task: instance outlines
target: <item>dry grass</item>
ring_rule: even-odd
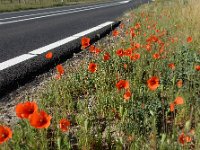
[[[4,12],[17,11],[31,9],[45,8],[52,7],[63,6],[67,5],[71,5],[85,3],[96,3],[101,2],[108,1],[110,0],[63,0],[63,2],[60,1],[62,0],[28,0],[20,1],[20,3],[16,0],[11,1],[13,2],[8,1],[2,2],[4,1],[0,1],[0,12]]]

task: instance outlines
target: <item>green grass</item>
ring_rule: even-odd
[[[19,10],[35,9],[42,8],[55,7],[60,6],[71,5],[85,3],[96,3],[101,2],[103,1],[97,0],[63,0],[63,2],[60,0],[18,0],[10,0],[12,1],[6,0],[1,0],[0,3],[0,12],[21,11]],[[109,1],[107,0],[102,0],[105,1]]]
[[[66,74],[59,80],[53,79],[49,84],[45,85],[46,89],[38,93],[38,106],[52,116],[51,124],[48,129],[33,129],[27,120],[21,120],[18,124],[13,127],[13,136],[11,140],[1,145],[3,149],[13,149],[14,144],[16,150],[41,149],[81,149],[85,150],[100,149],[129,149],[133,150],[144,149],[178,150],[195,149],[199,150],[200,144],[200,109],[200,98],[199,83],[200,72],[195,70],[195,66],[200,65],[199,46],[200,38],[199,28],[200,24],[197,16],[200,3],[198,0],[194,0],[180,1],[157,1],[154,3],[144,5],[137,9],[132,11],[123,17],[124,28],[118,28],[119,35],[117,37],[109,36],[95,45],[103,51],[99,54],[95,55],[91,58],[82,60],[79,66],[75,68],[68,69]],[[132,61],[128,56],[120,57],[116,55],[116,50],[122,48],[126,50],[131,47],[133,47],[133,43],[140,43],[141,47],[132,52],[141,54],[140,60]],[[118,91],[115,84],[121,79],[127,80],[130,84],[131,98],[125,102],[123,97],[125,90]],[[63,118],[67,118],[71,121],[71,126],[69,131],[65,133],[61,132],[58,126],[59,120]],[[147,87],[147,80],[153,76],[159,77],[160,85],[156,90],[152,91]],[[159,35],[165,33],[159,37],[160,43],[151,42],[152,49],[149,53],[145,47],[147,43],[146,39],[152,35]],[[181,96],[184,100],[184,104],[175,106],[175,111],[170,111],[169,104],[173,102],[177,96]],[[134,29],[137,36],[130,40],[130,29],[135,27],[136,23],[140,23],[141,29]],[[97,64],[97,70],[94,74],[88,71],[88,65],[91,61]],[[191,138],[190,142],[185,142],[181,145],[180,138],[181,132]],[[111,59],[105,62],[103,59],[105,52],[110,53]],[[183,80],[183,86],[179,89],[176,84],[178,80]],[[155,60],[152,56],[160,51],[160,58]],[[175,64],[175,70],[170,69],[168,66],[171,62]],[[188,36],[192,36],[193,40],[190,44],[187,40]],[[161,52],[161,43],[164,43],[164,51]],[[30,95],[25,101],[33,99]],[[128,68],[123,68],[125,63]]]

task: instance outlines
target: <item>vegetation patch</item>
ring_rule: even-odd
[[[123,21],[118,29],[114,30],[110,36],[93,45],[90,45],[90,39],[86,37],[82,38],[82,46],[83,52],[88,53],[93,56],[83,59],[73,71],[67,72],[65,67],[61,64],[56,67],[57,74],[46,86],[45,90],[38,92],[37,100],[29,96],[22,102],[16,105],[15,110],[16,116],[21,119],[17,124],[11,127],[13,129],[8,128],[9,124],[2,124],[0,127],[0,140],[2,149],[23,149],[82,149],[86,150],[93,149],[167,149],[199,149],[200,145],[200,108],[200,84],[199,80],[200,74],[200,53],[199,49],[200,35],[199,29],[200,23],[198,17],[200,4],[199,0],[174,0],[172,1],[159,1],[141,6],[141,7],[128,13],[123,16]],[[53,53],[47,53],[46,59],[52,59]]]
[[[97,3],[102,2],[102,0],[101,1],[99,0],[1,0],[0,3],[0,12],[21,11],[19,10],[35,9],[42,8],[55,7],[69,5],[79,4],[90,3]],[[110,1],[108,0],[103,0],[103,3],[105,1]]]

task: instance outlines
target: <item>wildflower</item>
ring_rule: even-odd
[[[131,38],[135,37],[136,35],[134,29],[135,28],[131,28],[130,30],[130,34]]]
[[[139,59],[140,59],[140,54],[138,53],[133,54],[130,58],[131,60],[136,61]]]
[[[183,98],[179,96],[180,97],[177,97],[174,101],[175,104],[178,105],[182,105],[184,103],[184,99]]]
[[[69,129],[70,125],[70,121],[66,119],[61,119],[59,123],[59,125],[60,129],[64,132],[67,132]]]
[[[35,112],[31,115],[30,115],[29,119],[30,123],[30,125],[38,129],[47,128],[50,126],[50,122],[52,118],[50,115],[49,115],[44,111],[38,111],[40,112]]]
[[[141,27],[140,23],[136,23],[135,28],[136,29],[140,29]]]
[[[149,37],[149,38],[145,41],[149,43],[153,42],[157,42],[159,40],[157,36],[153,35]]]
[[[82,48],[84,49],[90,45],[90,38],[84,37],[81,39]]]
[[[191,43],[193,39],[192,38],[190,35],[187,39],[187,42],[190,43]]]
[[[94,53],[98,55],[101,51],[100,49],[95,47],[94,52]]]
[[[120,80],[116,85],[117,89],[120,90],[124,88],[124,89],[128,89],[129,87],[129,82],[126,80]]]
[[[132,54],[132,48],[127,48],[129,49],[125,50],[123,55],[126,56],[131,56]]]
[[[90,53],[91,52],[95,52],[95,46],[93,45],[92,44],[89,48]]]
[[[114,37],[118,36],[119,32],[116,30],[115,29],[112,33],[112,34]]]
[[[96,64],[91,62],[88,67],[88,70],[92,73],[96,72],[97,70],[97,65]]]
[[[7,141],[11,138],[12,138],[12,132],[10,128],[5,126],[0,125],[0,144],[1,144]]]
[[[52,52],[48,52],[45,56],[46,59],[52,59],[53,55],[53,53]]]
[[[151,50],[151,45],[150,44],[146,44],[145,49],[146,47],[146,50],[150,52]]]
[[[17,104],[16,109],[15,109],[17,117],[22,118],[26,118],[26,119],[32,114],[37,111],[38,107],[36,103],[34,102],[24,102],[26,103],[21,103]]]
[[[135,46],[136,49],[139,49],[141,47],[140,43],[136,43]]]
[[[124,54],[123,49],[118,49],[116,52],[116,54],[120,57],[122,57]]]
[[[60,76],[64,74],[64,70],[62,65],[60,64],[56,66],[56,68]]]
[[[185,144],[185,137],[184,133],[181,133],[178,138],[178,139],[181,144]]]
[[[126,64],[123,65],[125,70],[126,69],[128,68],[128,65]]]
[[[159,59],[160,58],[160,54],[156,53],[153,55],[154,60],[155,59]]]
[[[169,65],[168,63],[168,67],[173,70],[175,70],[175,64],[174,63],[170,63]]]
[[[188,143],[192,141],[192,139],[189,135],[185,135],[183,132],[179,135],[178,139],[179,143],[181,143],[183,145],[186,143]]]
[[[104,61],[106,61],[110,59],[110,54],[107,52],[106,52],[103,57],[104,59]]]
[[[131,92],[128,90],[127,90],[124,95],[125,102],[126,101],[128,101],[129,100],[131,96]]]
[[[170,102],[170,111],[173,112],[175,108],[175,105],[173,101],[171,104]]]
[[[196,71],[200,71],[200,65],[196,65],[195,67]]]
[[[55,77],[56,80],[60,80],[61,79],[61,75],[60,74],[56,74]]]
[[[183,84],[183,81],[182,80],[178,80],[177,85],[178,88],[181,88]]]
[[[151,77],[147,82],[148,88],[153,91],[154,90],[156,90],[158,88],[159,84],[159,78],[155,76]]]

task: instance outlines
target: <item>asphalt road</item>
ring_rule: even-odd
[[[148,2],[150,0],[133,0],[129,2],[125,0],[123,1],[115,1],[107,3],[88,5],[85,4],[79,5],[60,7],[55,8],[26,11],[6,13],[0,13],[0,63],[39,48],[75,34],[98,25],[107,21],[112,21],[114,20],[125,12],[140,5],[142,3]]]

